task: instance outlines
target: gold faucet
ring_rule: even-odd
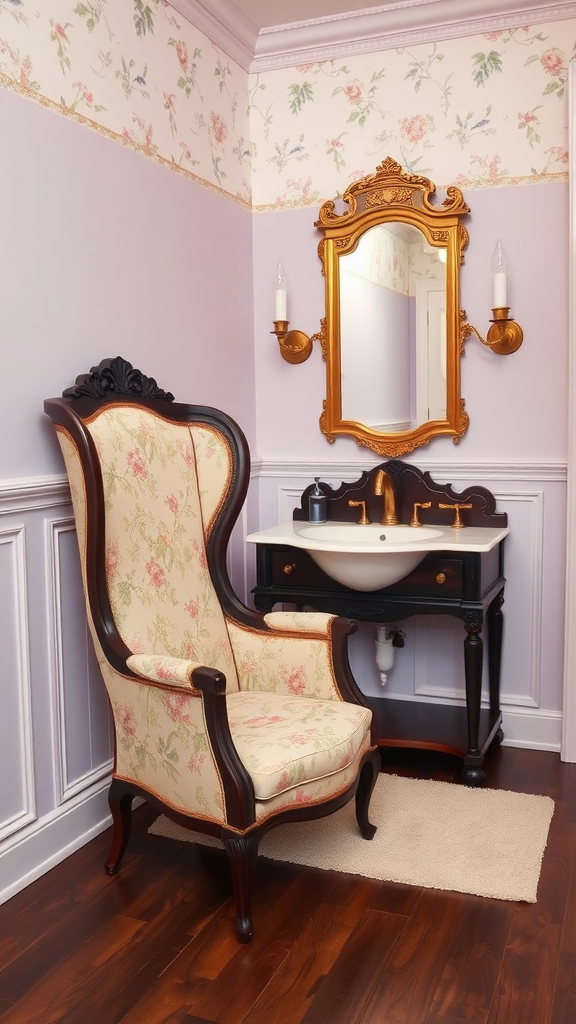
[[[419,517],[419,509],[426,509],[431,507],[431,501],[420,503],[418,502],[414,503],[412,519],[411,518],[410,525],[412,527],[418,527],[422,526]]]
[[[376,474],[374,486],[374,495],[384,497],[383,508],[383,513],[381,521],[381,525],[398,525],[398,520],[395,508],[395,498],[393,486],[391,478],[385,470],[381,469]]]
[[[370,524],[370,520],[367,514],[366,509],[366,505],[365,501],[361,501],[349,500],[348,504],[351,507],[357,507],[361,508],[361,514],[358,523],[362,525]]]

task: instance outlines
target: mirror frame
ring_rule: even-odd
[[[443,205],[433,205],[430,200],[436,191],[435,185],[425,177],[404,173],[401,166],[390,157],[377,167],[376,172],[350,185],[341,198],[349,207],[341,214],[336,212],[334,201],[328,200],[321,207],[315,226],[323,235],[317,249],[325,278],[326,316],[321,338],[323,354],[326,362],[326,396],[319,424],[329,443],[334,443],[337,436],[352,436],[360,446],[367,447],[379,455],[398,457],[428,443],[434,437],[448,435],[458,444],[467,429],[469,420],[460,391],[460,358],[462,353],[459,268],[469,236],[461,221],[470,211],[457,186],[448,187]],[[446,419],[428,421],[412,429],[392,434],[381,433],[356,420],[343,420],[342,415],[340,299],[339,259],[356,248],[362,235],[372,227],[391,222],[402,222],[419,228],[430,245],[447,249],[446,270],[446,370],[447,392]]]

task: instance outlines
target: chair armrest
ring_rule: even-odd
[[[250,627],[229,619],[227,623],[237,668],[241,689],[269,691],[300,695],[318,699],[344,700],[368,707],[368,702],[359,689],[350,671],[347,653],[347,636],[358,628],[355,621],[324,613],[272,612],[263,617],[261,629]]]
[[[187,689],[192,686],[192,675],[195,670],[200,667],[197,663],[183,659],[163,655],[147,654],[132,654],[126,660],[127,666],[136,674],[142,678],[152,682],[169,684]]]
[[[305,612],[282,611],[278,612],[271,612],[264,615],[264,621],[270,629],[290,633],[311,633],[326,637],[330,635],[332,623],[336,616],[330,613],[312,612]]]
[[[203,720],[208,744],[219,774],[224,794],[226,810],[226,824],[242,830],[255,822],[255,798],[252,780],[239,756],[231,736],[226,703],[226,679],[223,673],[187,660],[161,655],[135,654],[127,658],[127,666],[141,678],[155,684],[161,683],[168,690],[182,693],[182,699],[196,697],[203,702]]]

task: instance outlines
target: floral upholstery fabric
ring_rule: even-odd
[[[270,628],[289,632],[317,633],[324,636],[329,634],[330,626],[335,617],[333,614],[317,612],[281,612],[269,612],[263,617],[266,623]]]
[[[202,424],[191,424],[190,428],[195,454],[195,463],[205,537],[209,536],[214,519],[219,510],[223,496],[227,490],[232,470],[230,449],[222,435],[217,431]]]
[[[103,466],[106,525],[106,573],[111,607],[119,633],[133,653],[160,654],[206,664],[225,673],[229,691],[239,687],[223,614],[211,581],[207,564],[193,440],[188,425],[170,422],[150,412],[128,405],[106,408],[88,423]],[[223,453],[214,448],[215,468]],[[203,432],[202,444],[210,444]]]
[[[258,824],[276,815],[304,804],[320,804],[341,794],[353,783],[358,773],[360,762],[364,754],[371,748],[367,738],[365,745],[354,762],[348,767],[335,774],[318,779],[301,786],[297,786],[266,801],[256,801],[256,820]]]
[[[134,782],[153,793],[177,810],[221,822],[225,821],[225,802],[220,777],[207,735],[202,696],[194,690],[152,684],[124,677],[103,662],[101,666],[113,711],[116,734],[116,760],[115,775]]]
[[[289,790],[337,773],[354,762],[369,732],[371,714],[370,709],[342,702],[315,700],[273,693],[248,692],[230,694],[227,701],[230,730],[237,750],[252,779],[257,800],[265,800]]]
[[[88,619],[97,657],[112,707],[116,736],[116,776],[134,781],[157,795],[171,806],[181,811],[219,821],[225,820],[224,801],[220,777],[208,742],[201,696],[192,693],[188,680],[176,689],[174,676],[170,681],[172,685],[155,686],[145,682],[139,683],[116,672],[109,664],[104,655],[88,612]],[[82,472],[75,446],[63,431],[57,432],[66,465],[74,508],[77,534],[81,555],[80,559],[85,589],[85,513],[86,503]],[[159,664],[156,671],[159,678],[162,670]],[[186,671],[190,670],[190,662],[185,661]],[[157,659],[166,663],[170,659]]]
[[[295,635],[293,626],[288,623],[288,629],[285,633],[278,626],[275,632],[269,633],[248,629],[228,620],[228,629],[238,673],[241,690],[266,691],[326,700],[341,700],[333,670],[331,636],[329,628],[324,635],[312,632],[301,636]],[[274,613],[274,625],[280,624],[282,613]],[[326,616],[328,628],[334,616]],[[293,613],[287,613],[289,619]],[[273,616],[266,616],[267,621]]]
[[[180,685],[189,689],[192,684],[191,676],[194,669],[199,667],[198,663],[160,655],[131,655],[126,659],[126,663],[131,670],[143,678],[160,683],[169,683],[176,686]]]

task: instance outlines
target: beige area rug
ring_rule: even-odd
[[[370,818],[379,828],[372,842],[363,840],[359,833],[352,801],[334,814],[320,819],[277,826],[267,833],[260,846],[260,855],[272,859],[430,888],[450,890],[506,900],[536,902],[540,869],[554,807],[552,798],[490,789],[479,789],[428,780],[416,780],[384,774],[379,776],[371,803]],[[218,840],[189,831],[161,816],[149,827],[152,834],[221,848]]]

